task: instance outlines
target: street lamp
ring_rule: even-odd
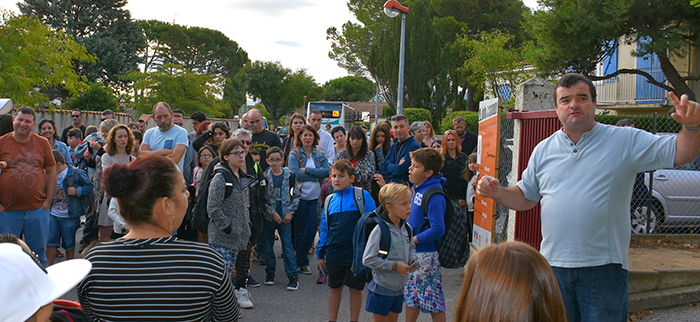
[[[403,102],[404,94],[403,96],[404,82],[404,60],[405,38],[405,27],[406,15],[409,11],[409,8],[401,5],[397,0],[388,0],[384,5],[384,11],[387,16],[391,18],[395,17],[401,14],[402,18],[401,31],[400,52],[399,73],[397,103],[397,114],[402,114],[403,108]]]

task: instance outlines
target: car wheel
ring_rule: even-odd
[[[660,228],[662,215],[659,211],[656,203],[653,203],[650,208],[645,205],[636,207],[632,212],[631,217],[631,226],[633,234],[657,233]],[[647,214],[649,219],[647,223]]]

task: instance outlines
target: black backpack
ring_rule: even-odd
[[[421,207],[424,217],[425,222],[421,228],[421,232],[430,226],[427,215],[428,211],[428,204],[431,197],[435,194],[440,194],[444,196],[446,201],[446,211],[444,217],[445,232],[442,237],[442,244],[435,240],[435,244],[439,255],[440,266],[446,268],[457,268],[462,267],[466,264],[470,253],[469,240],[472,234],[472,227],[469,223],[466,213],[453,201],[449,198],[441,188],[437,187],[433,187],[426,190],[423,195]]]
[[[192,223],[191,225],[194,230],[202,232],[208,232],[209,216],[207,210],[207,206],[209,187],[212,179],[216,173],[222,173],[225,180],[225,193],[224,198],[228,198],[233,192],[233,187],[234,177],[230,170],[223,169],[215,169],[209,178],[205,178],[199,192],[196,203],[191,212],[191,218],[185,218],[184,220]]]
[[[367,282],[371,281],[372,277],[372,270],[362,264],[362,259],[368,238],[373,229],[378,225],[381,230],[381,236],[378,256],[383,259],[387,258],[391,245],[391,234],[387,223],[378,216],[379,206],[375,211],[364,214],[356,224],[353,235],[353,254],[351,270],[354,276]],[[408,232],[409,238],[413,238],[411,226],[404,222],[403,226]]]

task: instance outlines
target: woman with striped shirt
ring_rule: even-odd
[[[139,157],[129,165],[117,164],[105,170],[102,178],[106,192],[118,200],[122,215],[127,224],[128,233],[122,238],[95,246],[86,257],[93,265],[92,272],[78,285],[78,295],[84,312],[93,321],[238,321],[239,309],[229,277],[225,272],[223,258],[207,245],[182,240],[172,236],[173,231],[179,227],[187,208],[188,191],[182,175],[175,164],[161,156]]]

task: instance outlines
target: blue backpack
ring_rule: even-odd
[[[379,251],[379,257],[385,260],[388,255],[391,245],[391,234],[387,223],[382,219],[378,217],[378,211],[380,211],[380,206],[375,211],[363,214],[356,224],[353,235],[353,255],[351,268],[354,276],[368,282],[372,280],[372,270],[362,264],[362,259],[368,238],[373,229],[378,225],[381,231],[381,235]],[[412,230],[408,224],[404,222],[403,226],[408,230],[409,238],[413,239]]]

